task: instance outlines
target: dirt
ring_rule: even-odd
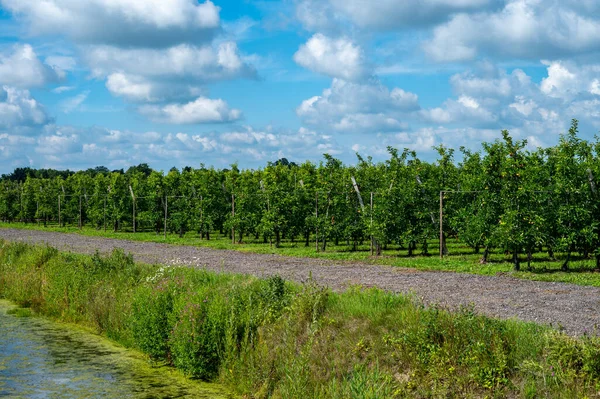
[[[600,325],[600,288],[580,286],[566,283],[538,282],[519,279],[508,276],[486,276],[447,272],[431,272],[399,267],[380,266],[357,263],[338,263],[327,260],[247,253],[198,247],[112,239],[53,232],[12,229],[0,229],[0,238],[10,241],[44,242],[61,250],[91,254],[97,250],[106,254],[116,248],[122,248],[140,262],[173,265],[182,265],[222,272],[249,274],[262,277],[276,274],[293,281],[304,282],[311,276],[318,282],[340,292],[353,284],[368,287],[377,287],[394,292],[411,294],[428,305],[435,304],[453,309],[463,306],[473,306],[477,312],[491,316],[505,319],[514,318],[526,321],[551,325],[573,335],[598,334],[597,329]]]

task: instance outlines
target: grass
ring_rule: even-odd
[[[49,247],[0,241],[0,295],[34,311],[60,320],[85,325],[124,345],[141,350],[155,362],[170,364],[192,377],[224,383],[241,396],[247,398],[342,398],[523,397],[595,397],[600,389],[600,338],[589,336],[574,338],[542,326],[512,320],[502,321],[478,315],[469,307],[453,313],[440,308],[427,308],[412,298],[375,289],[354,288],[344,293],[333,293],[311,281],[303,285],[292,284],[277,277],[265,279],[229,274],[219,274],[182,267],[154,266],[134,263],[131,256],[117,250],[110,256],[87,256],[61,252]]]
[[[545,253],[534,253],[531,269],[527,270],[526,262],[523,258],[522,272],[514,272],[510,255],[497,251],[491,253],[488,264],[480,264],[481,256],[463,244],[453,239],[448,240],[448,248],[451,255],[441,260],[437,254],[438,242],[433,241],[429,244],[430,255],[423,255],[417,250],[417,256],[408,257],[408,251],[392,244],[378,257],[370,255],[370,247],[367,241],[354,250],[344,243],[336,246],[329,242],[326,251],[316,252],[314,240],[306,247],[304,241],[283,240],[279,248],[247,235],[241,243],[232,244],[230,238],[214,232],[211,236],[211,240],[200,239],[196,233],[189,232],[181,238],[176,234],[168,234],[165,240],[162,234],[151,232],[104,231],[85,226],[81,230],[74,226],[62,227],[53,224],[45,227],[34,224],[14,223],[0,223],[0,228],[12,228],[64,232],[81,234],[86,236],[103,237],[141,241],[206,247],[216,249],[224,249],[263,254],[275,254],[285,256],[327,259],[342,262],[362,262],[362,263],[414,268],[419,270],[442,271],[488,275],[507,274],[514,277],[538,281],[561,282],[590,286],[600,286],[600,273],[594,271],[595,260],[573,257],[567,272],[562,271],[561,267],[565,254],[557,253],[556,260],[550,260]]]

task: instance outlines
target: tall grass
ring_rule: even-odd
[[[118,250],[107,256],[87,256],[62,253],[52,248],[0,242],[0,296],[57,319],[85,324],[116,341],[144,352],[154,361],[171,364],[192,377],[223,382],[245,397],[264,398],[525,397],[594,397],[600,389],[600,339],[590,336],[574,338],[541,326],[515,321],[501,321],[478,315],[469,307],[453,313],[436,307],[423,307],[411,298],[378,290],[355,288],[340,294],[335,294],[311,281],[301,286],[288,283],[277,277],[263,279],[177,267],[152,266],[134,263],[132,257]]]

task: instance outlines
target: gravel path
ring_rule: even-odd
[[[527,281],[506,276],[485,276],[444,272],[430,272],[404,268],[345,263],[341,264],[326,260],[245,253],[226,250],[102,238],[53,232],[11,229],[0,229],[0,237],[10,241],[45,242],[59,249],[81,253],[108,252],[117,247],[133,254],[136,260],[141,262],[191,266],[222,272],[244,273],[259,276],[278,274],[284,278],[300,282],[306,281],[310,273],[320,283],[328,286],[335,290],[342,290],[350,285],[357,284],[368,287],[375,286],[390,291],[414,294],[428,304],[436,304],[453,308],[463,305],[473,305],[477,311],[493,317],[512,318],[564,327],[568,333],[576,335],[593,332],[600,323],[600,288],[578,286],[570,284]]]

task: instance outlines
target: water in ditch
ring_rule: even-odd
[[[0,300],[0,398],[59,398],[63,399],[96,398],[208,398],[212,399],[233,398],[222,387],[212,384],[199,383],[185,379],[168,367],[152,367],[138,354],[115,345],[102,338],[77,328],[66,326],[38,317],[21,317],[28,312],[19,310],[14,314],[16,307],[9,302]]]

